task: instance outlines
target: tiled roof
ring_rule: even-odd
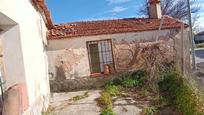
[[[124,19],[119,19],[107,20],[91,21],[73,22],[61,24],[54,25],[54,29],[49,30],[48,33],[48,39],[52,40],[53,39],[62,39],[74,37],[87,36],[99,35],[106,34],[124,33],[131,32],[138,32],[145,31],[158,30],[161,20],[161,19],[140,18],[139,18],[128,18]],[[162,29],[167,29],[180,28],[183,23],[182,22],[172,18],[168,16],[164,16],[164,20],[163,22]]]
[[[51,19],[51,15],[46,5],[45,4],[45,0],[32,0],[33,3],[35,7],[39,10],[42,15],[46,25],[48,29],[52,29],[53,28],[53,24]]]

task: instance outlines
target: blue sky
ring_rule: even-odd
[[[46,0],[46,2],[52,15],[52,19],[54,23],[60,23],[76,21],[89,20],[105,19],[134,17],[138,17],[138,12],[137,12],[142,5],[143,4],[143,0]],[[204,29],[204,0],[197,0],[200,4],[201,5],[200,16],[199,25],[203,27]]]
[[[204,29],[204,0],[198,0],[199,4],[201,8],[199,15],[200,13],[200,17],[199,22],[198,22],[202,29],[203,31]]]
[[[132,17],[137,15],[138,6],[142,5],[142,1],[144,0],[59,0],[46,0],[47,3],[52,15],[52,19],[54,23],[60,23],[74,21],[89,20],[98,19],[102,19],[119,18]]]

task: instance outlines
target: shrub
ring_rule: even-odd
[[[105,91],[108,92],[111,96],[115,96],[119,94],[119,87],[113,84],[113,82],[109,82],[105,87]]]
[[[162,74],[163,79],[159,82],[159,87],[161,92],[165,92],[166,93],[165,97],[172,103],[170,104],[176,105],[177,109],[185,115],[201,115],[204,113],[203,108],[203,104],[200,95],[196,90],[192,89],[192,88],[188,83],[187,85],[187,81],[183,81],[185,80],[181,77],[179,75],[175,70],[176,69],[172,69],[169,71],[167,71]]]
[[[148,107],[144,109],[144,114],[147,115],[152,115],[158,112],[158,109],[156,107],[152,106],[150,107]]]
[[[97,101],[98,101],[99,106],[103,107],[102,108],[101,113],[100,115],[114,115],[114,114],[112,110],[112,101],[111,94],[108,92],[104,90],[104,91],[101,92],[101,96],[99,97]]]
[[[146,89],[142,89],[142,90],[138,92],[138,95],[142,97],[145,97],[149,95],[149,91]]]
[[[139,71],[133,72],[131,75],[132,79],[139,82],[138,83],[137,85],[142,84],[143,84],[146,79],[147,73],[146,71],[140,70]]]
[[[135,71],[137,72],[130,73],[126,73],[119,76],[119,78],[114,80],[113,83],[115,85],[120,85],[124,87],[129,88],[141,85],[142,84],[143,84],[146,78],[147,73],[144,71]]]
[[[106,108],[112,108],[112,100],[111,96],[108,92],[104,91],[103,92],[102,90],[101,95],[98,99],[98,103],[101,107]]]
[[[112,110],[112,108],[106,108],[102,109],[102,110],[100,115],[115,115]]]
[[[137,83],[138,85],[138,81],[133,80],[130,75],[125,75],[120,78],[121,84],[123,87],[129,88],[134,87]]]

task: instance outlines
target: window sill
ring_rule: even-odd
[[[92,78],[103,77],[107,77],[111,75],[112,74],[108,74],[98,73],[93,73],[89,76]]]

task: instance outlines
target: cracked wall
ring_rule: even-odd
[[[49,59],[49,72],[50,80],[56,80],[61,81],[67,79],[73,79],[82,78],[90,76],[90,70],[89,61],[86,43],[88,41],[111,39],[113,44],[113,50],[115,66],[117,72],[120,72],[129,69],[128,65],[132,59],[134,55],[130,55],[135,52],[130,50],[135,46],[130,44],[134,42],[132,41],[143,42],[152,41],[157,36],[158,32],[156,31],[150,31],[148,32],[139,32],[131,33],[115,34],[105,35],[91,36],[77,37],[65,39],[53,40],[49,40],[48,50],[47,54]],[[165,38],[170,32],[170,30],[162,30],[162,31],[159,38]],[[134,67],[139,66],[142,62],[142,60],[138,60],[138,63]]]

